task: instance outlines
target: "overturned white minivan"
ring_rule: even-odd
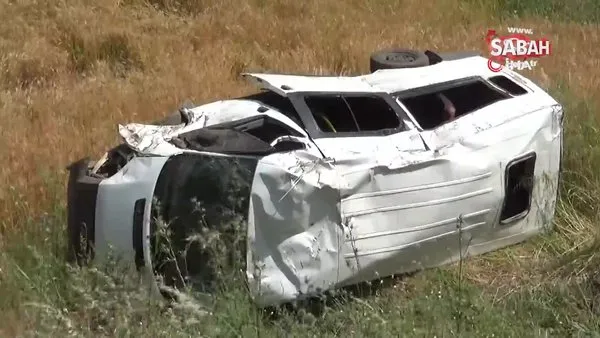
[[[242,74],[263,90],[246,97],[181,108],[176,114],[157,124],[131,124],[118,126],[124,142],[95,163],[84,159],[71,165],[68,195],[70,251],[78,256],[86,251],[79,240],[82,236],[96,259],[107,254],[109,247],[128,257],[140,269],[152,275],[168,274],[167,268],[160,268],[152,238],[159,216],[169,224],[174,241],[185,241],[188,229],[201,220],[218,230],[219,222],[231,222],[230,212],[234,209],[243,219],[246,277],[253,297],[260,306],[279,304],[341,286],[453,262],[462,256],[481,254],[525,240],[551,226],[557,198],[563,139],[563,110],[560,104],[530,80],[510,70],[491,71],[485,58],[472,54],[441,54],[396,50],[379,52],[371,58],[372,73],[364,76],[342,77],[269,74]],[[187,259],[177,273],[183,279],[207,272],[202,258]]]

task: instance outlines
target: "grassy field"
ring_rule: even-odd
[[[0,217],[0,337],[23,336],[243,336],[458,336],[463,337],[600,336],[600,125],[597,110],[600,105],[600,3],[595,0],[426,1],[408,0],[306,0],[0,0]],[[224,287],[210,315],[189,306],[167,308],[149,299],[134,278],[113,268],[73,270],[64,263],[66,164],[85,155],[99,156],[117,141],[116,123],[152,121],[177,107],[187,98],[198,104],[219,98],[236,96],[253,90],[237,76],[241,70],[331,74],[356,74],[368,72],[368,55],[375,50],[392,45],[446,51],[464,49],[485,51],[484,36],[489,27],[503,32],[507,26],[533,28],[536,36],[546,36],[553,42],[553,54],[540,61],[534,71],[525,72],[565,104],[567,130],[564,178],[554,232],[520,245],[465,261],[458,265],[424,272],[411,277],[390,279],[336,296],[313,312],[304,307],[273,313],[255,310],[238,284]]]

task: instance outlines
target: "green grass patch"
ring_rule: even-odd
[[[471,283],[459,282],[458,270],[451,268],[430,270],[411,277],[388,279],[363,285],[349,289],[338,291],[324,302],[262,310],[254,307],[243,285],[238,283],[223,285],[209,309],[198,308],[193,301],[170,304],[150,296],[136,274],[122,269],[118,263],[80,269],[66,266],[60,251],[54,252],[47,246],[23,246],[16,242],[0,255],[0,265],[3,271],[0,287],[0,310],[5,314],[17,310],[21,321],[27,322],[32,333],[55,336],[121,336],[140,335],[166,337],[198,335],[221,337],[241,336],[248,337],[312,336],[334,337],[343,336],[374,336],[381,337],[412,336],[503,337],[540,335],[561,336],[585,335],[600,331],[599,300],[597,286],[590,280],[569,284],[556,283],[538,286],[527,286],[508,295],[494,295]],[[11,324],[2,320],[4,329]]]

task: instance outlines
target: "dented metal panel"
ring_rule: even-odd
[[[422,150],[421,160],[392,168],[374,161],[361,162],[359,153],[353,160],[347,157],[332,164],[319,159],[296,157],[299,162],[294,166],[284,165],[287,155],[279,154],[262,159],[255,174],[250,210],[249,239],[254,249],[248,252],[248,273],[257,300],[264,304],[287,301],[315,291],[444,264],[458,259],[460,255],[479,254],[522,241],[550,226],[554,210],[559,167],[561,134],[557,132],[553,109],[544,109],[525,126],[518,120],[504,130],[480,131],[482,140],[496,139],[504,142],[475,142],[475,148],[455,141],[444,153]],[[499,224],[499,213],[503,205],[506,167],[511,160],[532,152],[536,153],[535,182],[531,209],[525,217],[509,224]],[[520,130],[508,136],[506,130]],[[258,274],[251,269],[261,270]]]
[[[329,289],[337,284],[341,276],[350,275],[349,267],[344,263],[343,253],[345,232],[339,207],[340,198],[338,186],[339,178],[333,166],[320,159],[304,155],[293,158],[288,155],[274,154],[262,159],[257,166],[252,187],[248,227],[248,279],[257,303],[265,305],[278,303],[303,295],[308,295]]]
[[[295,122],[286,116],[257,102],[249,100],[222,100],[198,106],[192,109],[183,109],[189,123],[172,126],[162,126],[134,123],[119,125],[118,129],[121,136],[130,147],[142,154],[150,155],[171,156],[186,152],[169,142],[173,138],[184,133],[201,128],[209,127],[223,123],[261,115],[266,115],[281,122],[302,135],[307,136],[306,131],[298,126]]]

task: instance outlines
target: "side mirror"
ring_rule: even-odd
[[[310,146],[304,138],[288,135],[278,137],[269,144],[279,152],[284,152],[310,148]]]

